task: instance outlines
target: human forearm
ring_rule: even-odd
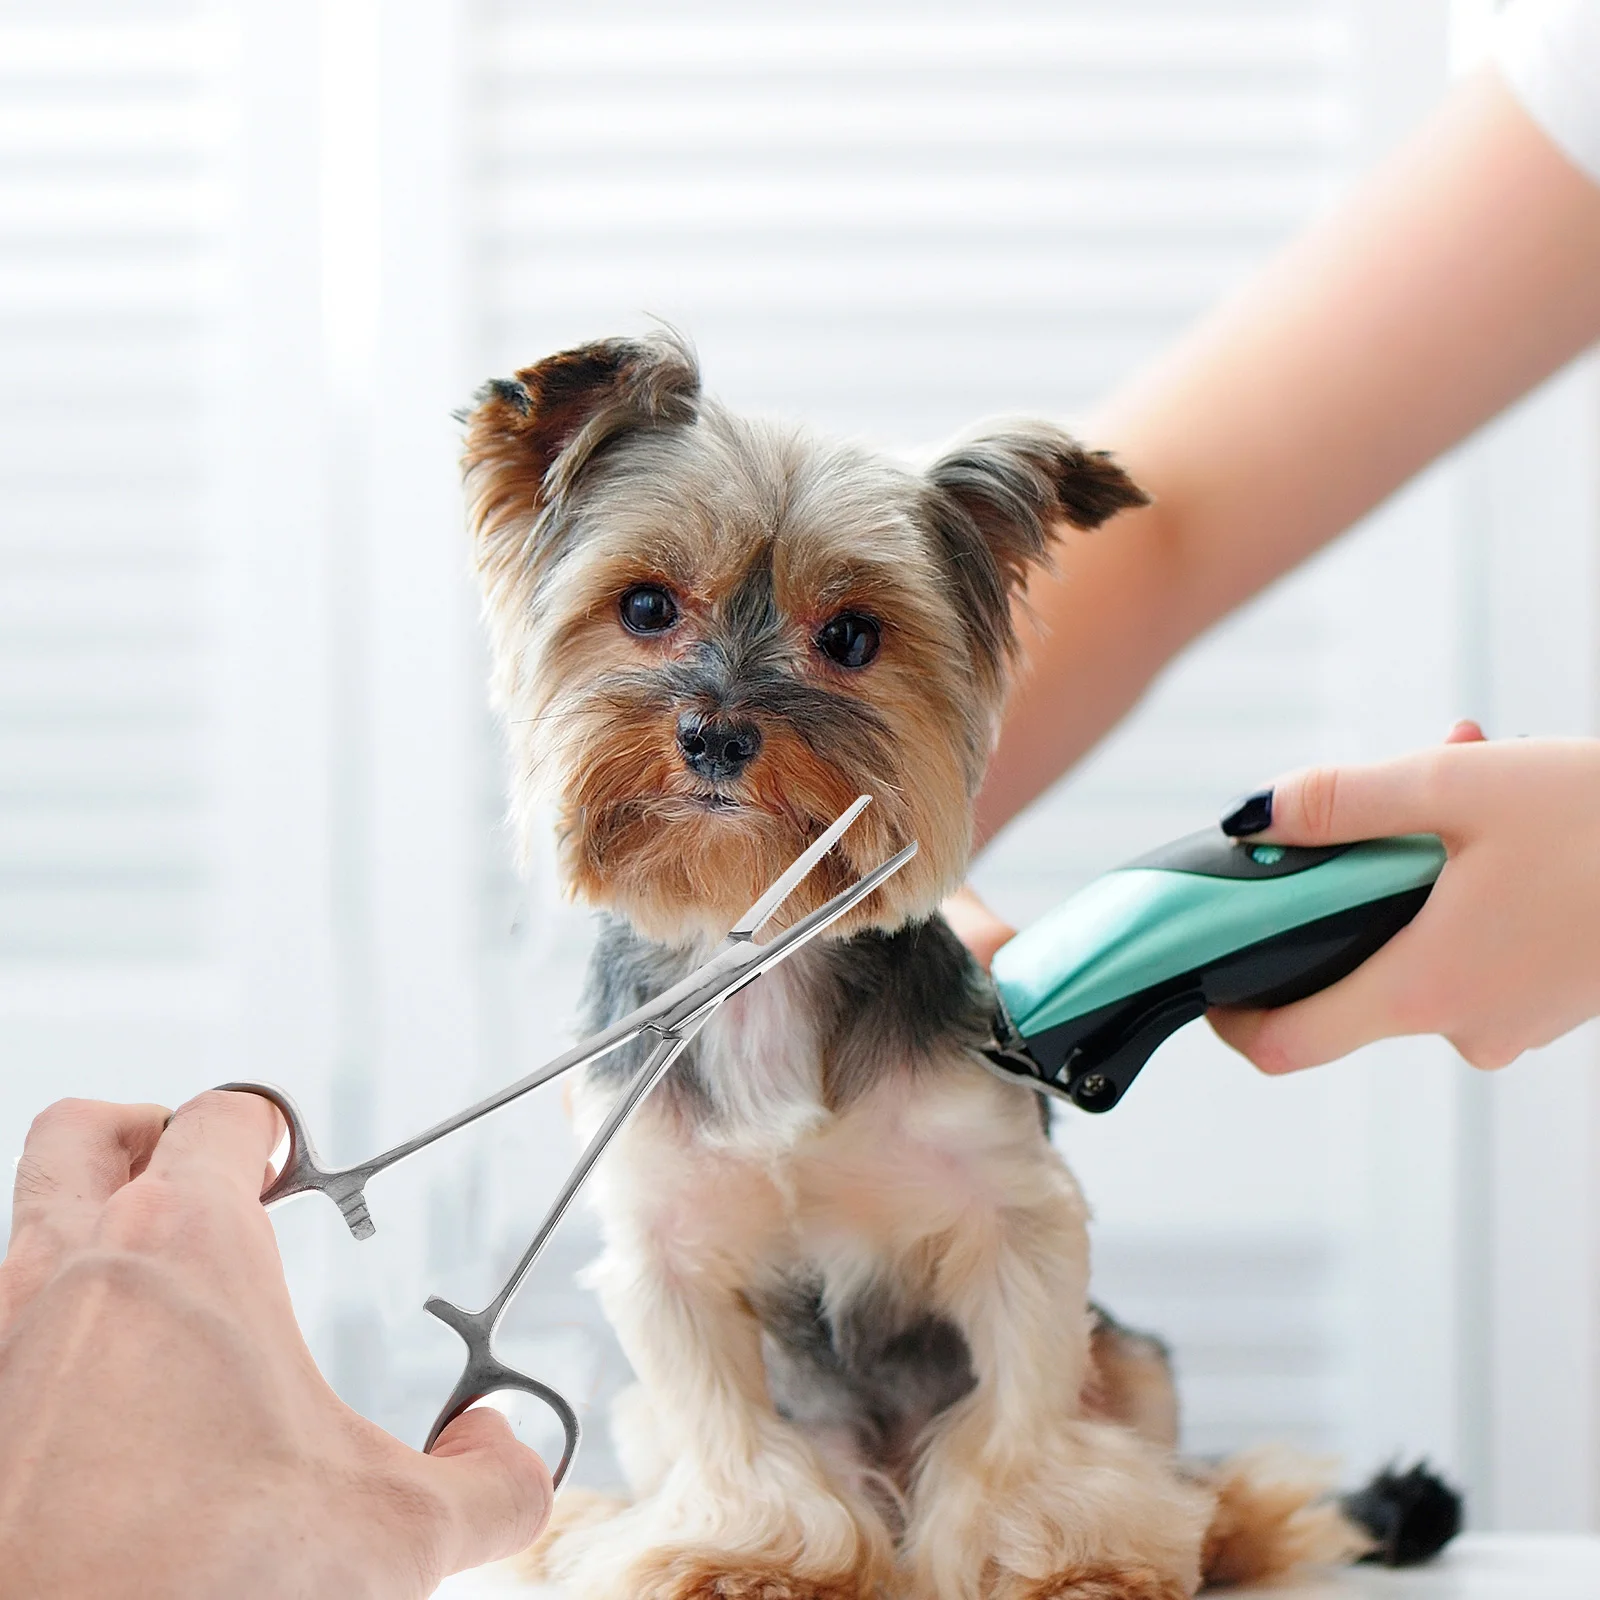
[[[1492,75],[1466,82],[1411,145],[1152,372],[1112,400],[1089,431],[1092,443],[1110,447],[1158,503],[1091,536],[1066,534],[1058,576],[1035,583],[1027,599],[1043,628],[1023,624],[1029,672],[1014,701],[978,814],[985,837],[1047,786],[1116,721],[1174,652],[1247,597],[1337,535],[1420,468],[1600,335],[1600,190],[1556,149]]]

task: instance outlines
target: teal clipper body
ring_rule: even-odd
[[[1236,841],[1208,829],[1159,849],[1099,878],[1000,948],[991,969],[999,1003],[994,1039],[984,1054],[995,1071],[1096,1113],[1115,1106],[1161,1041],[1212,1006],[1276,1006],[1303,998],[1346,976],[1417,915],[1447,859],[1443,844],[1428,834],[1312,849]]]

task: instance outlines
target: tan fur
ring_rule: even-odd
[[[567,1487],[557,1498],[549,1521],[537,1540],[509,1564],[518,1576],[532,1583],[548,1583],[554,1577],[550,1556],[561,1542],[575,1532],[596,1527],[613,1519],[627,1507],[628,1502],[620,1497],[575,1487]]]
[[[1328,1481],[1308,1463],[1281,1451],[1265,1450],[1234,1457],[1206,1476],[1206,1485],[1216,1498],[1201,1563],[1208,1586],[1231,1586],[1269,1582],[1307,1566],[1333,1566],[1356,1560],[1372,1548],[1371,1538],[1345,1518],[1328,1495]]]
[[[1005,1596],[1004,1600],[1186,1600],[1189,1592],[1149,1567],[1120,1565],[1115,1567],[1075,1568],[1058,1573],[1039,1583]],[[1003,1600],[997,1591],[994,1600]]]
[[[1175,1451],[1179,1441],[1179,1421],[1177,1399],[1171,1370],[1162,1352],[1147,1340],[1103,1324],[1096,1327],[1092,1336],[1090,1369],[1082,1400],[1087,1415],[1128,1427],[1159,1448]]]
[[[756,1562],[729,1570],[717,1552],[697,1553],[691,1550],[663,1554],[635,1568],[636,1594],[643,1600],[859,1600],[875,1592],[852,1577],[830,1580],[802,1576],[786,1565],[774,1562]]]

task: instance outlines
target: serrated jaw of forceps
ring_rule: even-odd
[[[218,1090],[253,1093],[271,1101],[283,1116],[289,1139],[289,1150],[282,1168],[261,1194],[261,1203],[266,1206],[310,1190],[320,1191],[335,1202],[352,1235],[358,1240],[368,1239],[377,1231],[364,1197],[365,1182],[374,1174],[369,1165],[329,1170],[321,1166],[298,1106],[289,1095],[273,1084],[251,1081],[235,1081],[219,1085]]]

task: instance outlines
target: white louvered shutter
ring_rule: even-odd
[[[206,6],[134,1],[114,8],[14,3],[0,11],[0,597],[0,1030],[8,1058],[0,1089],[7,1114],[48,1098],[56,1074],[71,1082],[87,1052],[116,1042],[145,1065],[219,1015],[220,858],[216,516],[222,493],[215,419],[221,384],[226,124],[218,94],[226,44]]]
[[[448,414],[480,380],[581,340],[671,320],[698,344],[708,388],[730,402],[894,448],[921,448],[998,411],[1076,421],[1304,222],[1438,90],[1445,0],[1113,0],[965,5],[483,0],[13,0],[0,10],[0,1113],[11,1154],[32,1111],[60,1092],[174,1097],[239,1071],[280,1079],[308,1105],[333,1157],[358,1155],[523,1072],[567,1042],[589,922],[556,900],[545,864],[525,889],[506,859],[503,761],[480,691],[487,667],[471,615]],[[1059,1136],[1098,1211],[1096,1289],[1118,1313],[1173,1339],[1196,1450],[1273,1438],[1347,1450],[1356,1469],[1393,1450],[1428,1449],[1486,1482],[1491,1426],[1470,1417],[1485,1378],[1486,1230],[1523,1316],[1494,1324],[1499,1349],[1547,1348],[1539,1322],[1561,1264],[1516,1248],[1553,1219],[1503,1159],[1494,1181],[1524,1209],[1499,1210],[1467,1164],[1502,1106],[1525,1153],[1544,1149],[1557,1102],[1470,1099],[1439,1049],[1402,1043],[1296,1084],[1263,1085],[1195,1027],[1166,1049],[1113,1118],[1064,1117]],[[1576,584],[1548,630],[1526,621],[1541,564],[1523,569],[1522,493],[1537,479],[1540,530],[1583,493],[1595,448],[1573,408],[1524,420],[1496,475],[1471,456],[1434,474],[1352,542],[1219,629],[1172,668],[1131,722],[992,849],[977,876],[1002,911],[1028,919],[1104,867],[1210,819],[1228,795],[1302,759],[1415,746],[1481,703],[1520,728],[1539,673],[1488,682],[1480,623],[1556,682],[1586,646]],[[481,1305],[572,1155],[554,1094],[375,1185],[378,1240],[358,1248],[314,1201],[279,1213],[302,1317],[340,1392],[412,1440],[455,1378],[458,1347],[418,1306],[426,1291]],[[575,1270],[596,1242],[575,1217],[503,1330],[505,1353],[590,1406],[585,1479],[615,1479],[598,1406],[627,1373]],[[1521,1450],[1505,1489],[1582,1526],[1582,1471],[1552,1448],[1565,1399],[1510,1382],[1491,1425]],[[1565,1147],[1549,1188],[1576,1185],[1588,1156]]]
[[[0,1139],[13,1157],[33,1113],[61,1095],[175,1103],[226,1077],[268,1076],[289,1081],[325,1126],[331,1043],[325,652],[319,379],[313,173],[292,125],[303,115],[303,7],[274,5],[264,40],[258,0],[14,1],[0,9],[0,1097]],[[316,1282],[322,1244],[292,1222],[285,1233],[296,1282]]]

